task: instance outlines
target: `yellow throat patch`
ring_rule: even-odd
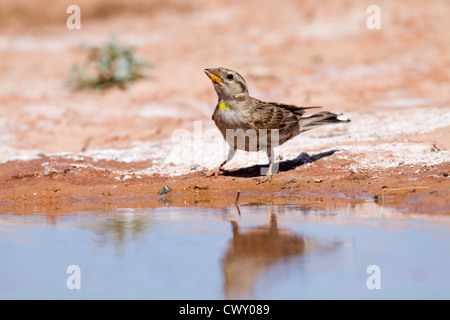
[[[227,105],[226,104],[223,100],[220,100],[219,105],[219,110],[222,111],[230,111],[230,107]]]

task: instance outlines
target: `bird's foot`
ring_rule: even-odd
[[[205,178],[214,177],[212,176],[217,177],[225,172],[225,170],[220,167],[219,167],[205,173],[204,176]]]
[[[257,178],[253,179],[256,180],[256,185],[257,185],[267,182],[271,183],[272,181],[272,175],[268,175],[262,178]]]

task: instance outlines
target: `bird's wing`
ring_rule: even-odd
[[[280,107],[284,109],[288,110],[297,115],[302,116],[305,112],[305,110],[312,109],[321,108],[321,106],[302,107],[294,106],[296,105],[279,104],[277,103],[269,102],[269,104],[272,104]]]
[[[255,129],[277,129],[282,130],[290,127],[297,124],[302,115],[305,113],[305,109],[316,108],[319,107],[299,107],[291,105],[280,104],[271,102],[264,102],[257,100],[254,104],[254,112],[252,113],[253,119],[252,123],[250,125]]]

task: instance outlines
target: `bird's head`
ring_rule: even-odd
[[[203,70],[213,83],[215,89],[220,99],[225,100],[241,99],[248,96],[248,91],[246,83],[243,77],[235,71],[220,67],[218,68],[211,68]]]

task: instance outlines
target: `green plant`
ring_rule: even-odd
[[[116,36],[112,35],[106,44],[102,46],[94,46],[88,45],[84,47],[88,52],[88,58],[84,65],[73,65],[70,72],[66,85],[76,90],[92,89],[97,90],[101,90],[117,86],[123,89],[127,88],[131,82],[145,77],[143,73],[141,72],[142,68],[151,66],[146,61],[141,58],[134,55],[133,48],[121,47],[116,44]]]

